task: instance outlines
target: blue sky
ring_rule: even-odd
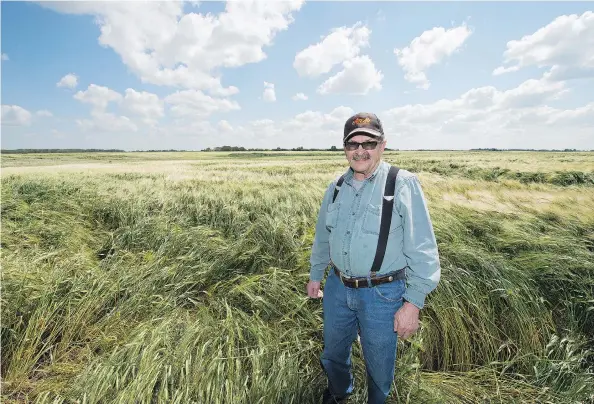
[[[338,2],[269,2],[263,7],[237,7],[226,11],[227,3],[206,1],[196,5],[121,2],[59,3],[2,2],[2,148],[117,148],[132,150],[176,148],[194,150],[228,144],[249,147],[319,147],[340,146],[343,123],[351,114],[360,111],[376,112],[384,123],[390,147],[403,149],[496,147],[594,149],[594,16],[590,2]],[[56,85],[68,73],[77,77],[68,87]],[[274,99],[265,97],[265,83],[273,83]],[[518,66],[502,74],[493,74],[500,67]],[[293,100],[298,92],[307,95],[307,100]],[[394,49],[407,49],[400,60]],[[189,69],[187,74],[175,69],[181,65]],[[334,31],[333,43],[323,40]],[[211,22],[197,16],[212,15]]]

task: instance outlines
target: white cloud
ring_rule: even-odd
[[[6,105],[2,104],[1,107],[1,122],[2,126],[27,126],[31,125],[32,118],[32,114],[27,110],[17,105]]]
[[[90,84],[87,90],[84,91],[80,90],[72,97],[81,102],[91,104],[94,111],[105,111],[105,110],[110,102],[120,103],[123,98],[121,94],[107,87],[101,86],[94,84]]]
[[[343,70],[329,78],[318,87],[317,92],[321,94],[329,94],[334,93],[364,95],[373,90],[380,90],[382,87],[381,82],[383,78],[383,74],[375,68],[373,61],[367,56],[360,56],[343,62]]]
[[[2,53],[1,56],[1,60],[4,61],[8,61],[9,59],[9,57],[6,53]]]
[[[327,79],[318,87],[317,92],[324,95],[334,93],[363,95],[368,93],[372,90],[380,90],[383,74],[375,68],[374,63],[368,55],[360,55],[362,49],[369,46],[369,39],[372,31],[359,21],[351,27],[344,26],[332,29],[330,33],[315,44],[309,46],[296,54],[293,65],[300,76],[317,77],[330,72],[337,64],[342,64],[342,70]],[[307,99],[304,94],[300,93],[293,97],[294,100],[303,100]]]
[[[35,113],[39,116],[46,117],[53,117],[53,115],[50,111],[46,110],[39,110]]]
[[[340,144],[344,123],[346,119],[354,114],[353,108],[340,106],[327,113],[308,110],[298,114],[291,118],[283,121],[276,121],[266,118],[250,121],[243,125],[236,125],[234,131],[234,144],[241,143],[250,148],[274,148],[280,146],[289,148],[302,146],[313,147],[329,147],[333,144]]]
[[[277,33],[287,30],[293,21],[292,12],[299,10],[304,0],[291,0],[279,2],[231,1],[226,3],[225,10],[219,14],[184,13],[184,2],[146,2],[140,7],[134,2],[41,2],[41,5],[65,13],[95,15],[101,31],[98,43],[111,48],[120,56],[127,67],[145,82],[162,85],[209,91],[211,95],[230,95],[238,92],[236,87],[223,87],[218,69],[222,67],[237,67],[250,63],[257,63],[267,58],[263,48],[271,46]]]
[[[491,86],[476,88],[470,90],[453,100],[443,99],[430,104],[422,104],[408,105],[387,110],[384,114],[386,118],[382,120],[400,128],[406,128],[415,132],[423,130],[423,126],[427,125],[437,127],[445,123],[456,121],[471,122],[478,126],[498,128],[501,122],[506,121],[506,116],[515,111],[524,111],[543,107],[546,101],[559,96],[566,91],[563,85],[552,83],[544,78],[538,80],[531,79],[522,83],[517,87],[502,92]]]
[[[121,104],[122,110],[127,112],[130,114],[138,116],[148,125],[155,125],[164,115],[164,102],[155,94],[143,91],[139,92],[129,88],[125,90],[125,95]]]
[[[544,75],[539,79],[530,79],[513,88],[502,90],[489,86],[473,88],[456,97],[425,104],[410,104],[376,111],[383,123],[388,140],[388,147],[404,149],[419,148],[461,148],[478,147],[525,148],[573,148],[594,149],[594,102],[574,108],[549,106],[568,91],[564,83],[554,82]],[[347,106],[341,106],[329,112],[307,110],[285,120],[260,119],[243,124],[233,124],[234,144],[249,147],[262,147],[273,148],[280,145],[284,147],[329,147],[333,145],[340,147],[344,123],[355,111]]]
[[[193,117],[205,118],[214,113],[219,112],[227,112],[240,109],[239,104],[235,101],[227,99],[211,97],[198,90],[186,90],[182,91],[178,91],[165,97],[164,101],[169,104],[171,113],[176,117],[184,117],[195,118]]]
[[[76,122],[84,131],[101,132],[136,132],[138,129],[137,125],[129,118],[125,116],[118,116],[112,113],[108,113],[99,111],[95,111],[90,114],[94,117],[92,120],[85,119],[81,120],[76,120]]]
[[[494,69],[493,74],[494,75],[499,75],[511,72],[514,72],[519,70],[519,66],[505,67],[501,66]]]
[[[328,128],[333,128],[342,134],[344,122],[356,112],[352,108],[344,106],[340,106],[335,108],[328,113],[316,112],[309,110],[305,112],[298,114],[293,118],[284,123],[285,128],[293,128],[299,130],[301,127],[314,132]]]
[[[239,89],[234,86],[230,86],[226,88],[219,87],[221,88],[216,88],[209,91],[211,95],[221,97],[227,97],[239,93]]]
[[[369,37],[371,33],[370,29],[358,22],[348,29],[346,26],[332,29],[330,33],[319,42],[308,47],[297,53],[294,59],[293,66],[300,76],[316,77],[329,72],[334,66],[359,55],[362,48],[369,46]]]
[[[78,78],[75,74],[71,73],[69,73],[61,78],[59,82],[55,83],[57,87],[64,87],[74,89],[78,84]]]
[[[137,139],[157,133],[165,136],[186,136],[200,145],[204,141],[216,145],[231,143],[248,147],[324,147],[341,143],[344,121],[355,112],[349,105],[323,111],[305,110],[288,119],[278,120],[272,115],[254,116],[258,111],[250,112],[250,121],[221,120],[217,114],[240,110],[240,105],[229,97],[239,93],[239,88],[223,81],[222,70],[266,60],[266,48],[272,46],[277,35],[293,23],[292,13],[301,8],[302,1],[258,3],[250,1],[229,2],[221,14],[190,13],[184,3],[172,2],[146,2],[140,9],[134,2],[43,2],[42,6],[70,13],[93,14],[100,30],[99,43],[115,51],[129,70],[138,76],[142,82],[174,87],[164,99],[150,92],[128,88],[123,94],[95,83],[73,93],[76,100],[89,105],[91,114],[76,121],[81,129],[91,132],[137,132]],[[594,77],[594,54],[586,50],[594,47],[594,13],[587,12],[581,15],[561,16],[541,29],[518,40],[508,42],[503,64],[494,70],[494,74],[517,71],[526,67],[547,68],[540,78],[527,80],[514,88],[479,87],[464,91],[458,96],[422,104],[392,104],[377,112],[385,125],[391,148],[528,147],[539,148],[594,147],[594,102],[576,106],[572,103],[585,97],[569,86],[569,78]],[[333,29],[296,54],[292,65],[301,77],[319,77],[318,94],[368,94],[382,89],[383,75],[364,51],[369,47],[370,29],[359,22],[353,25]],[[424,32],[404,48],[393,50],[408,80],[422,88],[429,88],[432,67],[445,62],[463,47],[473,33],[464,25],[447,29],[438,27]],[[43,126],[52,112],[42,110],[32,113],[17,105],[2,105],[2,125],[35,125],[33,129]],[[80,85],[75,74],[70,73],[55,84],[59,87],[75,88]],[[262,100],[276,101],[275,84],[264,82]],[[570,91],[577,93],[570,106],[561,103]],[[309,99],[303,92],[291,96],[296,102]],[[370,20],[383,18],[381,14],[370,14]],[[16,132],[23,129],[5,128]]]
[[[276,97],[274,85],[273,83],[264,82],[264,91],[262,97],[264,101],[268,102],[272,102],[276,101]]]
[[[577,140],[583,134],[594,129],[594,119],[585,120],[584,116],[592,109],[592,105],[572,110],[566,110],[547,106],[547,101],[559,98],[567,91],[563,83],[552,82],[545,76],[538,80],[530,79],[509,90],[501,91],[489,86],[472,89],[455,99],[443,99],[430,104],[407,105],[390,109],[381,113],[380,117],[384,124],[388,137],[398,137],[393,147],[404,146],[422,148],[426,144],[438,148],[493,147],[544,148],[593,147],[592,141],[578,145]],[[565,125],[565,131],[560,131],[560,121]]]
[[[341,106],[327,113],[310,111],[306,111],[284,121],[277,121],[264,117],[239,124],[232,124],[226,120],[221,120],[215,124],[198,119],[183,122],[177,121],[170,125],[159,128],[160,132],[169,136],[177,136],[186,139],[185,143],[189,144],[189,139],[195,140],[198,147],[202,148],[226,145],[238,145],[250,148],[258,148],[295,147],[307,145],[317,147],[334,144],[337,138],[339,144],[344,121],[355,112],[350,108]]]
[[[416,83],[418,88],[428,89],[430,85],[426,72],[428,68],[439,63],[457,51],[473,32],[464,24],[460,26],[448,29],[441,27],[435,27],[430,30],[424,31],[420,36],[413,39],[409,46],[402,49],[394,49],[398,62],[405,72],[405,79],[412,83]]]
[[[563,15],[558,17],[550,23],[531,34],[525,36],[518,40],[509,41],[504,55],[504,63],[512,66],[500,66],[493,70],[493,75],[499,75],[520,70],[521,68],[533,66],[540,68],[545,67],[551,67],[548,76],[551,80],[567,80],[575,78],[594,77],[594,48],[594,12],[588,10],[581,15]]]
[[[169,130],[173,133],[182,133],[186,129],[192,128],[196,130],[195,123],[197,118],[202,121],[214,113],[239,110],[240,106],[234,101],[228,99],[211,97],[198,90],[184,90],[173,93],[161,99],[155,94],[144,91],[137,91],[131,88],[125,89],[125,96],[107,87],[91,84],[87,90],[77,92],[73,97],[80,101],[91,105],[91,119],[79,119],[75,122],[84,130],[90,132],[139,132],[145,134],[152,134],[159,133],[167,135]],[[166,116],[165,106],[167,106],[171,117],[174,118],[173,124],[159,125],[159,121]],[[115,103],[119,111],[115,113],[105,111],[110,103]],[[208,125],[211,130],[212,125]]]
[[[91,104],[90,114],[92,119],[79,119],[75,122],[84,130],[91,132],[135,132],[139,130],[139,124],[145,124],[154,127],[164,115],[164,103],[157,95],[143,91],[137,91],[128,87],[124,97],[118,92],[107,87],[94,84],[90,84],[87,90],[78,92],[72,97],[82,103]],[[106,111],[109,103],[115,103],[119,110],[132,116],[122,115]]]
[[[300,100],[304,101],[308,99],[308,97],[303,93],[297,93],[291,98],[296,101]]]
[[[541,79],[530,79],[525,81],[515,88],[501,92],[496,92],[494,99],[496,105],[503,109],[511,109],[541,106],[544,102],[559,99],[569,91],[563,82],[552,82],[545,76]]]

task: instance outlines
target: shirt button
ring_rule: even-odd
[[[357,192],[356,196],[358,197],[359,195]]]
[[[352,213],[353,217],[356,213],[354,212]]]
[[[346,251],[342,254],[347,255],[348,253]]]
[[[347,235],[351,235],[349,234],[352,232],[348,231],[346,233]]]

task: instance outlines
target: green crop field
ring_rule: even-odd
[[[341,152],[3,154],[1,192],[2,336],[2,402],[76,403],[317,403],[326,382],[318,358],[322,348],[322,301],[308,299],[305,292],[314,224],[326,185],[348,167]],[[386,160],[418,174],[425,191],[438,242],[442,266],[442,280],[421,313],[421,330],[410,340],[400,342],[392,403],[594,403],[594,152],[391,152],[384,154]],[[355,404],[365,402],[365,372],[359,344],[354,346],[356,386]]]

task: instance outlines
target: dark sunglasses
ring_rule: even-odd
[[[368,141],[360,143],[358,142],[351,141],[347,141],[344,145],[345,149],[349,151],[353,151],[358,149],[360,145],[361,146],[362,146],[364,150],[374,150],[377,146],[379,142],[377,141]]]

